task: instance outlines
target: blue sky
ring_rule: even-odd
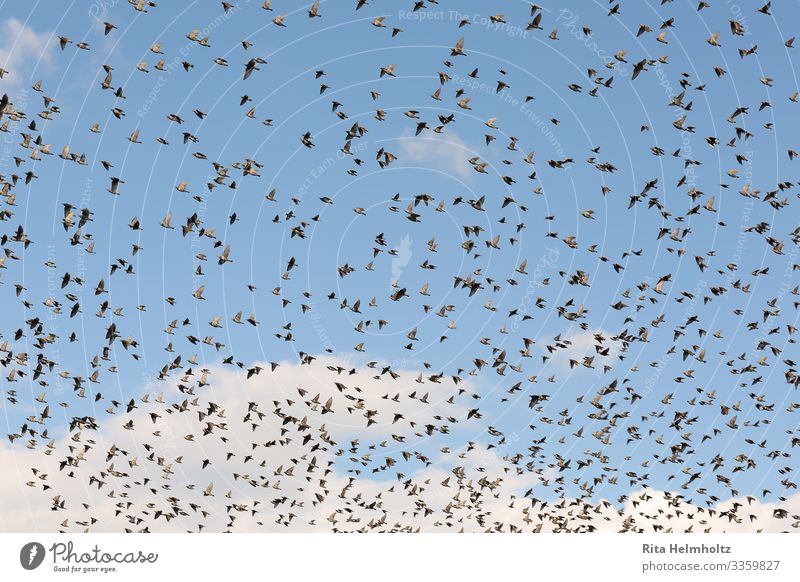
[[[103,395],[123,401],[140,392],[175,355],[198,353],[200,365],[213,366],[232,354],[238,362],[296,362],[298,351],[319,355],[328,349],[343,360],[391,362],[394,368],[468,377],[484,416],[419,445],[424,449],[497,440],[484,431],[491,424],[511,440],[504,453],[527,452],[532,440],[548,436],[542,451],[546,463],[601,450],[620,478],[595,488],[595,497],[613,499],[644,483],[624,477],[625,472],[647,473],[651,487],[675,491],[687,478],[679,469],[702,473],[687,495],[697,502],[732,497],[707,464],[718,453],[727,457],[726,475],[740,452],[758,461],[758,469],[734,473],[733,490],[773,499],[788,492],[780,480],[797,478],[790,459],[765,457],[770,450],[786,451],[798,424],[787,406],[797,398],[783,373],[798,356],[785,328],[795,324],[796,247],[787,236],[796,226],[796,188],[776,194],[790,205],[779,211],[763,199],[778,183],[797,180],[786,150],[797,147],[794,52],[784,45],[800,15],[794,3],[774,7],[774,17],[756,13],[754,7],[719,1],[699,13],[693,3],[628,2],[611,18],[606,3],[548,2],[541,30],[526,31],[528,2],[502,2],[506,25],[486,21],[495,10],[482,1],[439,2],[417,12],[378,0],[355,12],[351,2],[321,2],[322,19],[306,18],[307,6],[283,5],[268,13],[255,2],[239,2],[226,16],[218,2],[165,3],[139,14],[126,2],[75,3],[57,11],[42,2],[3,2],[1,26],[33,32],[4,40],[1,54],[16,61],[0,87],[31,120],[44,104],[31,85],[38,80],[61,112],[42,127],[43,142],[86,153],[88,167],[51,158],[14,168],[22,124],[6,135],[0,172],[6,177],[33,167],[37,177],[29,186],[17,185],[17,206],[3,233],[22,225],[33,244],[0,272],[4,339],[32,316],[14,296],[14,283],[21,282],[36,314],[48,318],[42,302],[50,295],[65,303],[59,281],[66,270],[86,280],[82,288],[71,285],[83,313],[44,320],[59,339],[44,351],[59,367],[87,377],[110,321],[139,342],[137,350],[112,349],[117,374],[101,373]],[[604,399],[630,415],[619,419],[611,445],[570,436],[592,411],[590,399],[616,379],[620,390]],[[63,203],[92,208],[95,255],[70,245],[61,223]],[[593,354],[593,333],[603,333],[612,357],[595,360],[595,370],[570,369],[565,356],[541,360],[556,335],[574,342],[571,357]],[[497,374],[489,366],[471,378],[475,358],[493,361],[492,349],[506,349],[509,364],[517,364],[523,336],[536,341],[522,373]],[[225,184],[208,193],[212,160],[229,166],[250,157],[263,165],[258,179],[232,169],[236,190]],[[414,136],[416,121],[403,114],[411,109],[434,128],[438,115],[456,115],[443,133]],[[180,235],[180,224],[195,211],[220,240]],[[123,317],[98,318],[94,286],[104,278],[111,310],[124,306]],[[663,461],[686,430],[694,443],[683,465]],[[730,431],[718,405],[742,402],[739,422],[759,425]],[[651,182],[668,218],[644,201],[629,209],[630,199]],[[484,288],[472,297],[452,282],[479,269]],[[786,246],[780,256],[751,228],[763,221]],[[104,63],[114,67],[114,85],[124,87],[125,100],[100,89]],[[409,222],[402,211],[414,197],[427,192],[435,201],[417,208],[421,222]],[[466,224],[483,228],[473,256],[461,249]],[[28,415],[38,390],[27,378],[15,385]],[[340,153],[347,132],[356,121],[369,131],[352,142],[353,156]],[[611,337],[649,330],[648,341],[633,341],[623,353]],[[569,300],[587,311],[578,322],[557,315]],[[191,346],[185,335],[212,335],[225,347]],[[243,82],[243,63],[257,55],[268,61]],[[19,409],[3,405],[9,431],[25,420]],[[771,365],[740,376],[730,373],[764,356]],[[675,412],[690,409],[696,423],[670,428]],[[259,327],[229,324],[239,310],[260,320]],[[669,56],[631,80],[635,62]],[[379,147],[399,158],[384,170],[374,160]],[[689,112],[669,106],[684,82]],[[660,229],[690,229],[680,242],[657,236]],[[550,395],[540,414],[527,407],[531,394]],[[567,492],[604,472],[595,462]],[[192,322],[166,339],[164,327],[187,316]],[[665,44],[656,41],[659,24],[675,16]],[[119,257],[131,262],[135,275],[108,269]],[[693,346],[706,350],[706,364],[681,355]],[[444,71],[450,76],[439,102],[430,98]],[[613,81],[611,89],[586,78],[588,68]],[[716,404],[701,407],[699,389],[716,391]],[[198,27],[211,47],[198,46],[185,36]],[[781,314],[765,323],[762,314],[775,297]],[[486,175],[475,172],[466,161],[475,156],[488,163]],[[684,113],[696,132],[682,132],[671,125]],[[340,307],[341,299],[361,300],[362,315]],[[775,410],[758,411],[750,394],[763,395]],[[411,297],[390,302],[392,280]],[[569,284],[578,269],[588,274],[590,286]],[[218,267],[216,258],[228,244],[233,262]],[[71,381],[53,377],[51,387],[71,393]],[[121,177],[120,196],[109,195],[110,176]],[[754,134],[727,147],[737,127]],[[597,171],[589,158],[616,166],[614,173]],[[274,337],[290,321],[294,342]],[[387,244],[373,259],[374,238],[381,232]],[[471,111],[457,107],[459,87],[470,100]],[[467,57],[449,55],[463,35]],[[757,346],[762,339],[783,350],[778,356]],[[365,335],[353,329],[362,318],[374,324]],[[378,78],[380,69],[392,63],[397,77]],[[744,26],[744,36],[730,35],[730,19]],[[279,12],[288,14],[285,29],[270,23]],[[730,124],[726,118],[742,105],[750,110]],[[745,184],[761,192],[760,199],[739,194]],[[419,340],[408,351],[406,334],[415,327]],[[357,269],[343,279],[336,272],[345,262]],[[547,161],[573,159],[566,169],[551,168]],[[206,285],[205,302],[191,298],[198,285]],[[639,23],[648,23],[655,31],[636,38]],[[207,326],[215,315],[227,324],[220,331]],[[119,27],[104,37],[101,22],[112,21]],[[485,196],[485,212],[465,203]],[[74,41],[63,52],[57,45],[60,34]],[[669,273],[663,296],[651,289]],[[311,150],[300,143],[306,130],[314,136]],[[525,322],[508,315],[513,310],[534,315]],[[172,211],[174,231],[158,225]],[[447,319],[436,314],[446,304],[456,307]],[[737,51],[756,45],[758,53],[741,58]],[[305,239],[289,235],[304,220]],[[677,340],[674,329],[697,316]],[[334,99],[348,117],[341,119],[331,110]],[[721,48],[704,40],[719,30]],[[702,256],[710,267],[701,273],[694,257]],[[557,426],[567,408],[573,425]],[[483,244],[499,234],[499,251]],[[562,242],[570,234],[577,238],[577,250]],[[369,26],[380,15],[390,29]],[[110,114],[116,105],[126,112],[120,121]],[[374,119],[377,106],[387,113],[385,122]],[[513,271],[525,258],[528,276]],[[138,127],[141,145],[126,139]],[[200,141],[183,145],[183,131]],[[22,339],[15,350],[36,351]],[[292,256],[298,265],[281,279]],[[714,195],[714,213],[701,208]],[[161,57],[173,68],[154,70]],[[686,194],[693,188],[701,193],[696,203]],[[143,230],[127,228],[135,215]],[[626,429],[643,438],[628,443]],[[416,292],[429,282],[430,298]],[[641,398],[631,405],[628,386]],[[174,188],[188,179],[188,194]],[[160,42],[164,56],[148,51]],[[716,427],[722,434],[701,443]],[[731,287],[739,279],[749,294]],[[745,442],[769,442],[765,450]],[[506,195],[517,202],[501,209]],[[506,149],[514,135],[518,151]],[[66,341],[74,330],[82,342]],[[519,381],[520,392],[504,393]],[[376,296],[380,308],[365,307]],[[135,69],[146,60],[148,74]],[[522,161],[532,151],[534,166]],[[132,257],[132,243],[144,249]],[[390,323],[378,332],[378,318]]]

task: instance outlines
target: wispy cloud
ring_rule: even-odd
[[[567,346],[556,351],[551,358],[552,363],[560,370],[572,369],[578,366],[590,366],[597,371],[602,372],[604,365],[611,364],[619,354],[622,346],[619,341],[611,339],[614,334],[606,330],[597,329],[569,333],[561,338],[561,343]],[[602,337],[603,341],[599,342],[597,337]],[[598,345],[600,348],[603,352],[598,351]]]
[[[401,164],[408,165],[416,165],[437,169],[462,179],[470,176],[472,170],[468,162],[475,154],[473,149],[459,136],[451,130],[446,133],[440,134],[429,132],[416,136],[409,133],[399,138],[400,146],[398,157]]]
[[[0,90],[10,92],[17,89],[25,80],[29,79],[34,68],[41,63],[49,63],[52,58],[52,53],[57,41],[51,32],[37,32],[14,17],[3,20],[0,24],[0,66],[8,72],[0,82]]]

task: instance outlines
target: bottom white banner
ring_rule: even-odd
[[[0,574],[3,580],[141,580],[150,577],[160,580],[191,577],[200,581],[258,574],[260,580],[299,576],[299,580],[323,579],[334,574],[339,579],[387,582],[414,579],[505,580],[568,575],[570,580],[582,576],[619,581],[638,580],[747,579],[773,581],[800,579],[797,539],[790,534],[733,534],[719,535],[505,534],[393,534],[389,535],[299,534],[46,534],[0,534]]]

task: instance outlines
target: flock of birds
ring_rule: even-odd
[[[600,211],[604,199],[624,196],[629,212],[658,213],[661,228],[636,234],[637,247],[605,257],[602,243],[551,230],[559,217],[543,212],[541,171],[614,174],[622,164],[595,146],[582,166],[579,151],[540,161],[524,128],[508,137],[493,114],[482,124],[487,149],[508,138],[500,165],[478,155],[463,155],[462,164],[482,185],[482,195],[412,192],[366,193],[351,216],[370,225],[374,237],[347,248],[347,260],[327,268],[339,291],[296,291],[292,281],[329,206],[344,203],[326,195],[287,198],[280,187],[264,189],[264,205],[285,205],[272,222],[292,255],[267,290],[244,280],[235,284],[270,303],[257,314],[245,308],[197,322],[197,303],[213,303],[219,274],[247,257],[247,245],[236,246],[237,211],[222,217],[199,210],[212,191],[267,182],[280,152],[213,162],[201,149],[219,136],[202,132],[207,113],[190,101],[165,117],[183,136],[177,142],[142,131],[131,118],[124,85],[138,82],[137,74],[165,70],[173,60],[188,84],[208,64],[235,70],[242,97],[223,97],[242,117],[255,120],[275,57],[258,56],[260,36],[244,36],[238,49],[216,57],[213,35],[170,26],[161,40],[143,49],[156,63],[138,62],[128,72],[104,63],[92,90],[110,111],[109,122],[78,130],[74,142],[122,127],[128,139],[89,153],[48,142],[47,128],[60,122],[59,99],[39,80],[24,105],[5,94],[0,102],[0,131],[14,139],[14,167],[2,175],[1,283],[25,309],[24,323],[2,317],[3,416],[21,419],[7,430],[29,505],[47,508],[30,526],[63,531],[558,531],[721,531],[732,529],[792,531],[800,526],[791,498],[797,493],[797,468],[793,466],[800,373],[793,356],[800,291],[794,282],[800,226],[783,233],[759,218],[742,235],[788,263],[787,274],[764,268],[742,273],[712,250],[690,258],[691,275],[678,277],[666,270],[616,289],[612,300],[585,304],[573,296],[550,296],[625,277],[632,265],[682,256],[698,230],[734,228],[719,217],[725,199],[747,199],[759,213],[785,217],[797,206],[797,183],[785,177],[760,189],[742,179],[748,141],[778,129],[772,122],[757,128],[746,122],[772,103],[746,103],[723,115],[718,134],[704,139],[731,167],[714,193],[704,193],[681,175],[650,179],[626,195],[609,185],[582,195],[578,221],[628,221]],[[166,186],[196,207],[185,215],[124,219],[114,237],[132,237],[130,255],[112,260],[105,272],[71,273],[54,261],[24,268],[59,273],[53,293],[20,276],[32,241],[17,210],[24,184],[32,198],[44,199],[37,176],[60,163],[104,168],[110,198],[138,196],[119,163],[131,147],[182,148],[195,159],[194,177]],[[428,63],[433,85],[415,108],[397,112],[380,104],[404,73],[392,60],[365,75],[364,98],[374,106],[370,116],[348,117],[345,103],[325,97],[336,85],[336,73],[322,69],[309,73],[342,138],[335,152],[346,164],[333,169],[356,178],[363,169],[382,171],[403,162],[403,151],[357,149],[366,135],[389,118],[400,118],[412,139],[447,138],[457,120],[467,125],[496,98],[452,82],[490,76],[471,63],[470,34],[489,34],[466,19],[439,23],[437,34],[451,45]],[[121,304],[119,288],[137,278],[136,263],[151,250],[139,240],[140,231],[160,228],[169,244],[195,238],[194,288],[155,305]],[[215,8],[243,30],[249,18],[271,20],[264,35],[292,27],[301,18],[325,24],[327,11],[363,13],[390,8],[377,0],[314,2],[300,10],[287,0],[258,3],[223,2]],[[684,135],[694,133],[692,101],[728,74],[721,62],[714,70],[680,74],[680,90],[665,105],[674,114],[667,139],[638,155],[681,158],[685,172],[705,172],[679,145]],[[563,89],[563,99],[613,98],[620,84],[650,81],[669,58],[632,57],[623,51]],[[67,252],[113,256],[94,230],[122,219],[63,196],[55,237]],[[148,363],[153,379],[145,393],[111,395],[121,364],[143,366],[141,332],[126,314],[156,309],[165,311],[162,360]],[[459,264],[447,288],[430,280],[416,289],[394,279],[389,290],[379,270],[399,253],[385,226],[398,223],[427,243],[424,259],[404,267],[424,278]],[[325,302],[352,317],[354,364],[330,350],[305,349],[299,328]],[[501,310],[495,302],[510,288],[526,288],[545,244],[593,258],[540,279],[526,309]],[[545,43],[558,41],[558,7],[514,2],[489,18],[493,25],[517,25]],[[439,367],[429,354],[448,349],[473,298],[494,323],[471,346],[480,354]],[[404,323],[385,314],[396,308],[421,323],[401,333],[398,350],[423,354],[419,370],[406,369],[370,352],[370,335],[403,330]],[[297,360],[243,361],[223,339],[255,329],[268,341],[293,346]],[[676,15],[634,27],[639,42],[665,47],[689,14],[663,0],[660,7]],[[743,63],[758,51],[734,18],[704,40],[702,51],[735,46]],[[392,16],[375,16],[354,34],[382,34],[400,49],[413,19],[394,27]],[[428,225],[443,212],[459,217],[460,242],[446,249]],[[57,30],[57,55],[89,61],[93,43]],[[686,370],[646,388],[641,379],[673,355]],[[153,1],[129,0],[123,13],[135,19],[157,19],[161,6]],[[522,257],[508,273],[469,266],[491,254]],[[308,127],[296,132],[301,156],[328,143]],[[61,343],[82,345],[85,362],[62,361],[52,354]],[[604,332],[589,323],[592,311],[619,316],[622,325]],[[497,95],[517,84],[513,72],[499,70],[490,82]],[[532,322],[546,317],[564,333],[537,336]],[[720,370],[714,387],[696,383],[697,368]],[[508,411],[526,419],[514,434],[503,429],[502,418]],[[728,333],[752,344],[748,352],[727,353]],[[408,12],[442,9],[443,0],[414,0]],[[682,212],[662,200],[669,189],[690,200]],[[756,283],[776,290],[763,304],[750,304]],[[99,37],[121,34],[130,22],[104,22]],[[608,20],[623,19],[629,2],[609,2]],[[103,334],[84,333],[81,318],[102,320]],[[184,57],[169,49],[186,41],[203,48]],[[0,69],[0,79],[26,79],[28,71]],[[591,388],[569,379],[573,373],[594,373]],[[791,52],[794,38],[768,38],[758,44],[781,43]],[[772,18],[769,1],[747,17]],[[346,287],[353,272],[375,284]],[[667,338],[664,353],[654,353],[655,338]],[[700,1],[695,10],[704,15],[716,2]],[[382,210],[369,207],[377,194],[387,202]],[[576,353],[575,330],[589,341]],[[614,74],[631,61],[630,79]],[[566,371],[551,365],[566,356]],[[752,83],[773,86],[766,75]],[[775,97],[797,102],[798,93]]]

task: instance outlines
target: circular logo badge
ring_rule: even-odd
[[[30,542],[25,544],[20,551],[20,563],[25,570],[33,570],[41,565],[45,557],[46,552],[44,546],[37,542]]]

